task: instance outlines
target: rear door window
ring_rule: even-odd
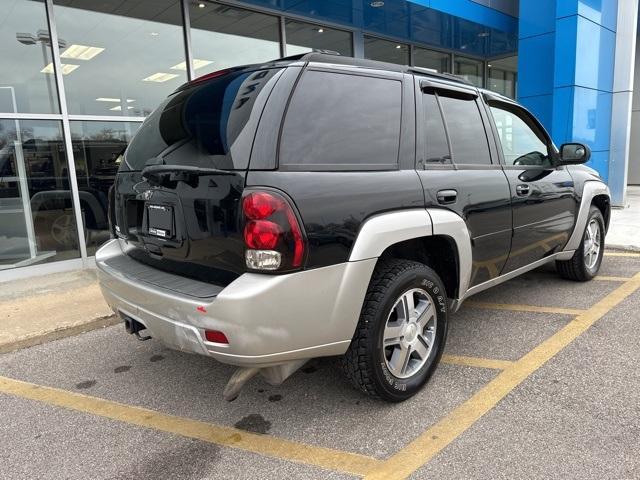
[[[491,165],[491,160],[487,137],[480,112],[475,98],[451,96],[440,94],[438,96],[443,112],[451,144],[453,163],[460,165]]]
[[[443,119],[436,95],[433,93],[425,93],[423,96],[423,106],[425,123],[426,161],[427,166],[440,165],[450,165],[452,161]]]
[[[373,170],[397,168],[401,121],[402,82],[398,79],[309,70],[304,73],[292,97],[283,125],[279,158],[280,166],[292,169],[368,169]]]

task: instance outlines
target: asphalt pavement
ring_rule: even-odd
[[[233,369],[207,358],[168,350],[154,340],[139,342],[118,325],[0,355],[0,478],[102,479],[215,478],[437,478],[446,479],[527,478],[640,479],[640,350],[637,333],[640,314],[640,254],[606,255],[600,277],[584,285],[559,279],[551,267],[543,268],[477,295],[460,312],[452,316],[446,354],[428,386],[410,401],[394,405],[366,398],[344,381],[333,359],[313,360],[280,386],[270,386],[257,377],[251,380],[234,403],[222,400],[222,390]]]

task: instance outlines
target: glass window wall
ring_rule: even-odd
[[[48,261],[76,258],[80,256],[75,214],[74,216],[67,160],[60,121],[40,120],[0,120],[0,271],[4,269],[35,264]]]
[[[23,0],[0,0],[0,57],[3,66],[0,70],[0,112],[11,113],[60,113],[59,105],[52,59],[51,42],[47,24],[45,5],[43,1]]]
[[[513,56],[505,58],[493,60],[488,62],[488,83],[487,87],[491,90],[514,99],[517,93],[517,70],[518,56]]]
[[[287,19],[285,25],[286,39],[287,43],[286,48],[286,53],[288,56],[310,52],[314,49],[318,49],[334,51],[346,56],[352,56],[352,36],[350,32],[335,29],[317,25]]]
[[[132,137],[139,127],[140,123],[122,122],[70,121],[72,143],[81,208],[83,213],[87,249],[88,255],[94,255],[96,249],[110,237],[108,226],[108,191],[113,183],[125,149]]]
[[[365,58],[375,60],[404,65],[409,65],[409,46],[405,44],[390,41],[368,36],[364,36],[364,54]]]
[[[477,87],[483,87],[483,61],[457,56],[455,56],[454,67],[454,74],[459,75]]]
[[[415,66],[433,69],[441,73],[451,73],[451,55],[448,53],[430,50],[418,47],[414,47],[413,54],[413,62]]]
[[[59,41],[65,45],[61,50],[61,59],[69,114],[135,116],[146,116],[172,91],[187,80],[180,1],[176,0],[102,0],[98,2],[87,0],[55,0],[55,16]]]
[[[134,117],[146,117],[177,87],[188,79],[181,0],[53,0],[62,76],[67,100],[66,108],[61,108],[52,57],[53,53],[44,0],[0,0],[0,56],[9,67],[0,71],[0,270],[55,260],[78,258],[81,250],[78,238],[71,191],[66,144],[73,145],[68,157],[74,161],[79,196],[76,201],[80,211],[88,255],[93,255],[96,249],[109,235],[107,224],[107,196],[124,149],[140,125]],[[278,58],[281,52],[280,23],[283,17],[288,56],[317,49],[332,50],[346,56],[353,55],[353,32],[206,0],[186,0],[186,7],[189,18],[193,69],[195,76],[241,64],[258,63]],[[412,60],[413,65],[460,74],[477,85],[483,85],[485,62],[456,55],[452,66],[450,54],[416,46],[406,44],[364,35],[364,58],[406,65]],[[517,57],[489,61],[487,73],[488,87],[508,96],[516,97]],[[2,117],[24,114],[57,114],[56,119],[7,119]],[[65,144],[62,123],[69,122],[71,137]],[[110,116],[114,121],[97,121],[96,116]],[[60,115],[65,109],[71,117]]]
[[[279,23],[278,17],[254,12],[225,5],[204,1],[198,2],[189,2],[189,10],[191,29],[191,38],[195,76],[199,76],[211,72],[238,65],[264,62],[280,57],[280,46]]]

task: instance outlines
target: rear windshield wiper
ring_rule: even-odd
[[[183,181],[187,183],[192,182],[195,178],[206,175],[235,175],[237,172],[212,168],[190,166],[168,165],[152,165],[145,167],[142,171],[142,177],[153,183],[162,184],[165,179],[172,181]]]

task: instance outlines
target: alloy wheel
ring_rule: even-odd
[[[409,378],[421,369],[426,362],[433,348],[437,324],[435,308],[431,297],[424,289],[414,288],[402,294],[394,304],[388,316],[383,334],[383,346],[386,366],[393,375],[398,378]]]
[[[592,218],[589,223],[586,230],[584,240],[584,245],[583,249],[585,266],[591,271],[597,264],[600,252],[601,244],[601,240],[600,225],[596,218]]]

